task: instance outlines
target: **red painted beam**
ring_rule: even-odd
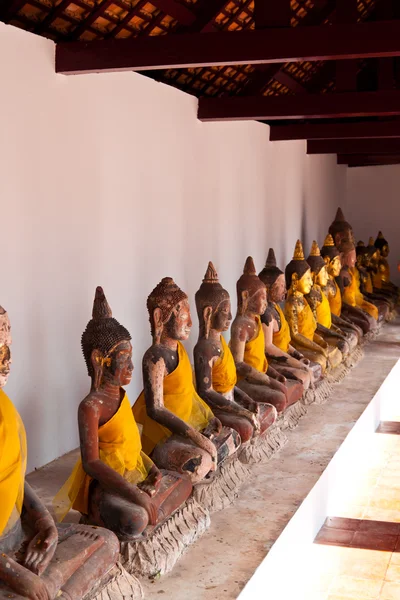
[[[393,56],[400,56],[400,21],[391,21],[314,27],[272,28],[250,31],[229,32],[140,37],[117,40],[103,40],[81,43],[60,42],[56,48],[56,72],[68,74],[106,71],[181,68],[202,66],[271,63],[329,60]],[[91,18],[95,18],[97,10]],[[105,0],[105,6],[110,0]]]
[[[340,154],[349,155],[353,154],[358,155],[389,155],[400,154],[400,139],[379,139],[367,140],[312,140],[307,142],[307,154]]]
[[[367,117],[374,116],[400,116],[400,91],[392,91],[388,92],[354,92],[339,94],[305,95],[291,96],[264,96],[213,98],[203,97],[199,99],[198,118],[203,121],[262,120],[272,121],[278,120]]]
[[[350,167],[370,166],[387,165],[391,165],[400,164],[400,155],[389,155],[385,156],[379,155],[376,156],[372,155],[338,155],[337,160],[338,164],[348,165]]]
[[[373,122],[369,121],[353,123],[341,122],[343,123],[321,124],[317,123],[305,124],[276,125],[272,125],[270,129],[270,141],[295,140],[323,140],[346,139],[368,139],[391,138],[400,138],[400,120],[398,121],[379,121]]]

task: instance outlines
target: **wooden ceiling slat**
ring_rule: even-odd
[[[351,25],[334,25],[323,27],[303,27],[231,32],[174,35],[120,40],[106,40],[94,41],[88,44],[59,43],[56,50],[57,72],[72,73],[108,70],[138,70],[169,68],[180,68],[200,66],[293,62],[308,60],[315,61],[392,56],[400,56],[400,21],[366,23]],[[93,12],[74,33],[72,37],[77,38],[104,10],[113,0],[105,0],[98,10]]]
[[[384,156],[380,155],[375,156],[373,155],[344,155],[340,154],[337,158],[337,163],[351,167],[381,166],[394,165],[400,164],[400,155],[388,155]]]
[[[369,121],[352,123],[350,122],[319,124],[319,123],[304,124],[272,125],[270,129],[270,141],[297,140],[314,140],[367,139],[394,138],[400,138],[400,120],[397,121],[377,121],[373,122]]]
[[[370,117],[375,116],[400,116],[400,91],[391,91],[389,92],[377,92],[330,94],[315,95],[311,94],[294,96],[265,96],[221,98],[217,99],[204,97],[199,99],[198,118],[203,121],[254,120],[287,120],[337,118]]]
[[[344,154],[349,155],[353,154],[360,155],[364,154],[383,155],[387,154],[391,155],[396,154],[400,154],[400,139],[354,139],[352,140],[312,140],[307,142],[307,154]]]
[[[353,91],[357,89],[357,83],[358,65],[356,60],[347,60],[345,61],[337,61],[336,66],[336,90],[342,92],[349,91]],[[357,0],[336,0],[336,22],[342,24],[357,23],[358,13],[357,7],[358,5]]]

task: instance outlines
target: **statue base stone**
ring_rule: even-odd
[[[239,452],[239,460],[245,464],[254,464],[269,460],[272,456],[283,448],[289,440],[286,435],[275,422],[267,431],[251,440],[248,444],[243,446]]]
[[[200,482],[194,486],[193,497],[202,507],[212,513],[219,511],[229,506],[235,499],[238,495],[240,486],[246,481],[249,476],[249,469],[239,459],[237,455],[234,455],[221,464],[216,472],[210,475],[211,477]]]
[[[83,600],[141,600],[145,597],[140,582],[133,576],[128,573],[124,568],[121,563],[118,562],[103,579],[102,583],[95,587],[91,592],[92,593],[86,595]]]
[[[297,427],[299,422],[302,417],[306,415],[308,410],[306,405],[302,399],[288,407],[277,419],[277,424],[283,432],[288,429],[293,429]]]
[[[164,522],[158,526],[144,538],[128,542],[121,542],[121,561],[125,569],[132,575],[139,577],[155,578],[170,572],[189,546],[196,542],[210,526],[210,518],[209,511],[191,497],[186,503]],[[102,598],[98,600],[109,600]]]

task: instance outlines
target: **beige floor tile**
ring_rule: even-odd
[[[350,506],[346,506],[335,512],[335,516],[345,518],[361,519],[364,518],[365,511],[369,509],[365,506],[352,505]]]
[[[382,591],[380,596],[380,600],[400,600],[400,584],[396,583],[391,583],[385,582],[383,586]]]
[[[359,596],[363,598],[363,600],[378,600],[380,591],[382,587],[382,579],[365,579],[344,575],[340,576],[336,576],[333,580],[329,591],[332,594],[338,594],[354,596]]]
[[[339,567],[340,569],[340,575],[344,575],[364,579],[379,579],[383,580],[389,565],[391,557],[391,553],[372,550],[351,548],[342,548],[341,558]]]
[[[400,522],[400,510],[383,509],[375,507],[366,507],[362,518],[372,520],[391,522]]]
[[[385,576],[385,580],[391,582],[395,582],[400,584],[400,558],[399,556],[399,560],[397,563],[392,561],[390,563]],[[398,553],[393,553],[396,554]]]

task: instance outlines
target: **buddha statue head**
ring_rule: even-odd
[[[105,382],[118,386],[123,386],[130,383],[133,371],[131,337],[130,333],[117,320],[112,317],[112,312],[101,287],[97,287],[93,307],[92,318],[88,323],[81,339],[81,345],[88,372],[92,382],[92,389],[97,391]]]
[[[189,303],[187,294],[182,291],[170,277],[165,277],[161,281],[150,294],[147,300],[147,306],[151,328],[151,332],[154,344],[159,344],[164,336],[171,339],[179,341],[188,339],[192,325]]]
[[[286,285],[284,273],[277,267],[275,254],[273,249],[270,247],[264,269],[258,275],[262,282],[265,284],[267,292],[267,297],[271,302],[278,303],[283,301],[286,296]]]
[[[327,285],[329,277],[325,261],[321,256],[320,250],[318,244],[314,239],[311,249],[309,257],[307,258],[307,262],[311,269],[312,278],[314,283],[324,288]]]
[[[338,208],[336,215],[334,220],[329,228],[329,232],[332,236],[335,244],[338,248],[342,242],[342,241],[347,240],[352,241],[350,242],[355,243],[353,231],[351,225],[346,221],[341,208]]]
[[[335,244],[332,235],[328,234],[325,239],[324,244],[320,251],[321,255],[325,262],[327,267],[328,274],[332,277],[338,277],[340,273],[342,266],[340,257],[340,253]]]
[[[295,248],[293,258],[286,267],[285,272],[285,276],[287,289],[291,290],[293,292],[297,292],[303,295],[309,294],[312,288],[313,283],[311,273],[311,269],[304,257],[304,253],[302,244],[300,240],[297,240]]]
[[[358,267],[367,267],[368,265],[368,250],[363,241],[361,240],[357,242],[356,251],[356,263]]]
[[[389,254],[390,250],[388,242],[384,237],[381,231],[380,230],[374,244],[375,246],[379,251],[382,258],[387,258]]]
[[[210,260],[203,281],[195,296],[196,307],[199,320],[201,334],[208,339],[210,330],[214,329],[220,332],[228,330],[232,319],[230,297],[228,292],[223,288],[219,282],[218,275],[212,262]]]
[[[371,236],[368,243],[367,248],[367,258],[368,264],[365,266],[372,267],[378,267],[379,260],[381,256],[380,254],[380,250],[375,246],[375,243],[373,237]]]
[[[257,275],[252,257],[247,257],[242,275],[237,282],[238,314],[243,315],[249,312],[259,315],[263,315],[267,307],[267,295],[265,285]]]
[[[356,251],[355,246],[353,242],[349,240],[343,240],[339,248],[341,262],[343,267],[354,268],[356,263]]]
[[[10,371],[11,359],[11,352],[10,348],[12,340],[11,335],[11,327],[7,312],[0,305],[0,388],[2,388],[6,385]]]

